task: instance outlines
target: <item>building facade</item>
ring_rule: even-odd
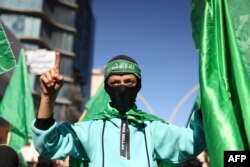
[[[81,114],[82,110],[82,104],[90,97],[91,68],[92,70],[93,53],[94,19],[91,8],[91,0],[0,0],[0,20],[15,36],[22,44],[23,48],[27,51],[32,50],[43,49],[59,51],[61,54],[61,72],[65,77],[65,83],[57,98],[54,111],[55,113],[55,118],[59,121],[68,121],[72,122],[76,121],[77,116]],[[31,85],[33,90],[33,94],[36,112],[38,109],[40,98],[40,91],[39,76],[37,75],[30,74]]]

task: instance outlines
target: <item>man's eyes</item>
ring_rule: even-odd
[[[124,81],[124,83],[123,83],[119,81],[115,81],[108,83],[112,86],[116,86],[123,85],[130,87],[135,85],[136,83],[136,82],[129,80],[128,81]]]
[[[111,87],[112,86],[116,86],[120,84],[120,82],[110,82]]]
[[[125,82],[124,85],[129,86],[134,86],[135,84],[135,82],[131,81],[127,81],[129,82]]]

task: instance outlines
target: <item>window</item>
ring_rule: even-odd
[[[42,30],[41,35],[43,39],[44,39],[46,43],[52,47],[62,49],[62,50],[72,52],[73,48],[73,43],[74,35],[63,31],[51,25],[47,24],[44,24]]]
[[[39,37],[40,35],[41,19],[38,18],[21,15],[9,14],[4,14],[0,16],[0,18],[8,28],[12,32],[18,37],[20,36]]]
[[[65,75],[63,76],[72,77],[73,75],[72,65],[72,61],[73,61],[71,57],[67,57],[63,56],[61,58],[61,67],[64,67],[59,70],[61,70],[61,74]]]
[[[43,0],[0,0],[0,6],[13,9],[28,9],[37,10],[41,11],[42,10]]]
[[[51,3],[49,7],[48,5],[50,4],[46,3],[44,9],[49,18],[50,18],[54,21],[59,23],[65,25],[72,27],[74,27],[75,22],[75,18],[76,12],[74,9],[65,8],[65,7],[59,5],[51,7]]]

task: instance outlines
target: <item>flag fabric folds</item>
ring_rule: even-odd
[[[16,66],[16,61],[13,53],[8,40],[3,27],[1,23],[0,24],[0,74],[1,74],[12,69]]]
[[[20,52],[18,64],[13,73],[0,105],[0,116],[6,120],[10,123],[10,133],[8,145],[15,149],[19,153],[21,148],[27,143],[31,140],[31,122],[35,119],[34,111],[34,107],[33,98],[31,92],[30,82],[29,81],[27,69],[24,50],[21,50]]]
[[[192,0],[192,5],[191,18],[193,30],[193,38],[197,49],[199,53],[199,67],[200,87],[201,103],[207,147],[210,159],[211,167],[223,167],[223,156],[225,150],[249,150],[250,148],[250,97],[250,10],[250,0],[244,0],[239,1],[235,0]]]
[[[95,115],[101,111],[103,111],[106,107],[110,100],[110,99],[104,88],[104,82],[102,82],[94,96],[89,99],[85,105],[86,110],[87,112],[83,120],[86,120],[90,118],[94,115]]]

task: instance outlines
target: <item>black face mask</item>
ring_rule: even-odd
[[[135,85],[137,86],[132,87],[128,87],[123,85],[119,86],[111,86],[106,83],[105,84],[105,89],[109,95],[111,100],[111,106],[115,108],[122,114],[126,113],[128,110],[132,108],[135,102],[137,94],[139,91],[141,87],[140,84]]]

